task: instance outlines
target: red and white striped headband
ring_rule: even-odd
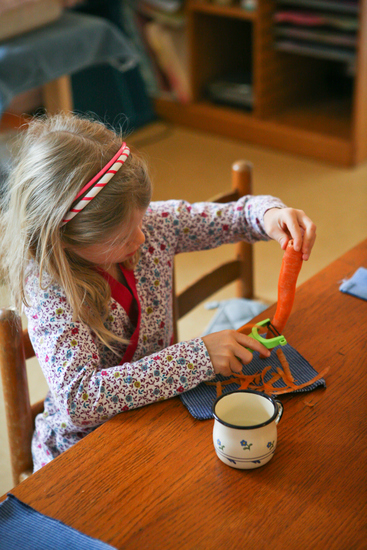
[[[103,167],[101,171],[88,182],[81,190],[74,199],[74,202],[89,189],[88,193],[72,208],[67,213],[61,223],[61,226],[63,226],[77,215],[107,184],[125,162],[130,153],[130,149],[124,142],[121,147],[111,160]]]

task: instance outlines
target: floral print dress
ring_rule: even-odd
[[[279,200],[269,196],[245,196],[237,202],[227,204],[205,203],[190,204],[184,201],[151,202],[143,221],[143,230],[146,238],[139,262],[134,271],[124,271],[129,289],[105,273],[111,287],[110,313],[105,325],[113,332],[128,339],[130,344],[119,344],[118,356],[102,344],[90,328],[81,322],[72,322],[72,309],[61,286],[44,274],[41,289],[37,264],[32,263],[25,283],[29,306],[24,308],[28,319],[28,330],[33,346],[49,387],[43,413],[37,416],[32,446],[34,472],[66,450],[106,420],[121,412],[175,396],[196,386],[203,381],[212,379],[215,375],[205,344],[200,337],[173,345],[172,290],[172,272],[174,255],[178,253],[213,248],[225,243],[231,243],[243,240],[250,242],[269,239],[264,230],[263,215],[271,207],[285,207]],[[137,311],[132,315],[133,303]]]

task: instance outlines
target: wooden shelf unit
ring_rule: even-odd
[[[367,0],[360,0],[359,25],[356,71],[350,86],[335,93],[328,79],[338,62],[279,51],[274,48],[274,29],[273,16],[276,4],[273,0],[259,0],[256,11],[248,12],[236,6],[219,6],[204,0],[189,0],[186,6],[187,16],[187,35],[190,57],[190,79],[193,99],[188,105],[161,99],[155,101],[156,112],[161,116],[173,122],[262,145],[271,147],[344,166],[352,166],[367,160]],[[252,72],[255,101],[253,111],[216,104],[207,100],[205,88],[208,82],[222,73],[240,68]]]

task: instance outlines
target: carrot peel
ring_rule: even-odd
[[[205,382],[205,384],[216,386],[217,397],[222,396],[223,386],[237,383],[240,390],[244,390],[248,389],[260,391],[272,396],[276,396],[294,392],[312,385],[317,381],[325,376],[329,372],[330,367],[325,368],[313,378],[307,382],[300,384],[296,384],[290,370],[288,362],[284,357],[286,363],[282,363],[283,369],[276,366],[276,371],[266,383],[265,376],[272,368],[272,366],[266,366],[261,372],[257,372],[251,375],[247,375],[234,373],[229,379],[222,381],[217,381]],[[285,387],[274,387],[274,384],[280,380],[284,381]],[[279,361],[280,358],[278,353]]]

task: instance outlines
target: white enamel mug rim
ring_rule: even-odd
[[[257,429],[267,425],[275,421],[277,425],[283,415],[284,409],[283,405],[281,402],[266,394],[255,390],[234,390],[223,394],[216,399],[213,405],[212,410],[213,417],[221,424],[230,428],[234,429],[245,430],[243,429],[252,430]],[[229,396],[232,394],[240,394],[238,393],[253,394],[263,397],[270,401],[273,405],[274,409],[274,413],[269,419],[264,422],[254,425],[237,425],[229,423],[223,420],[216,414],[215,409],[217,404],[220,400]]]

